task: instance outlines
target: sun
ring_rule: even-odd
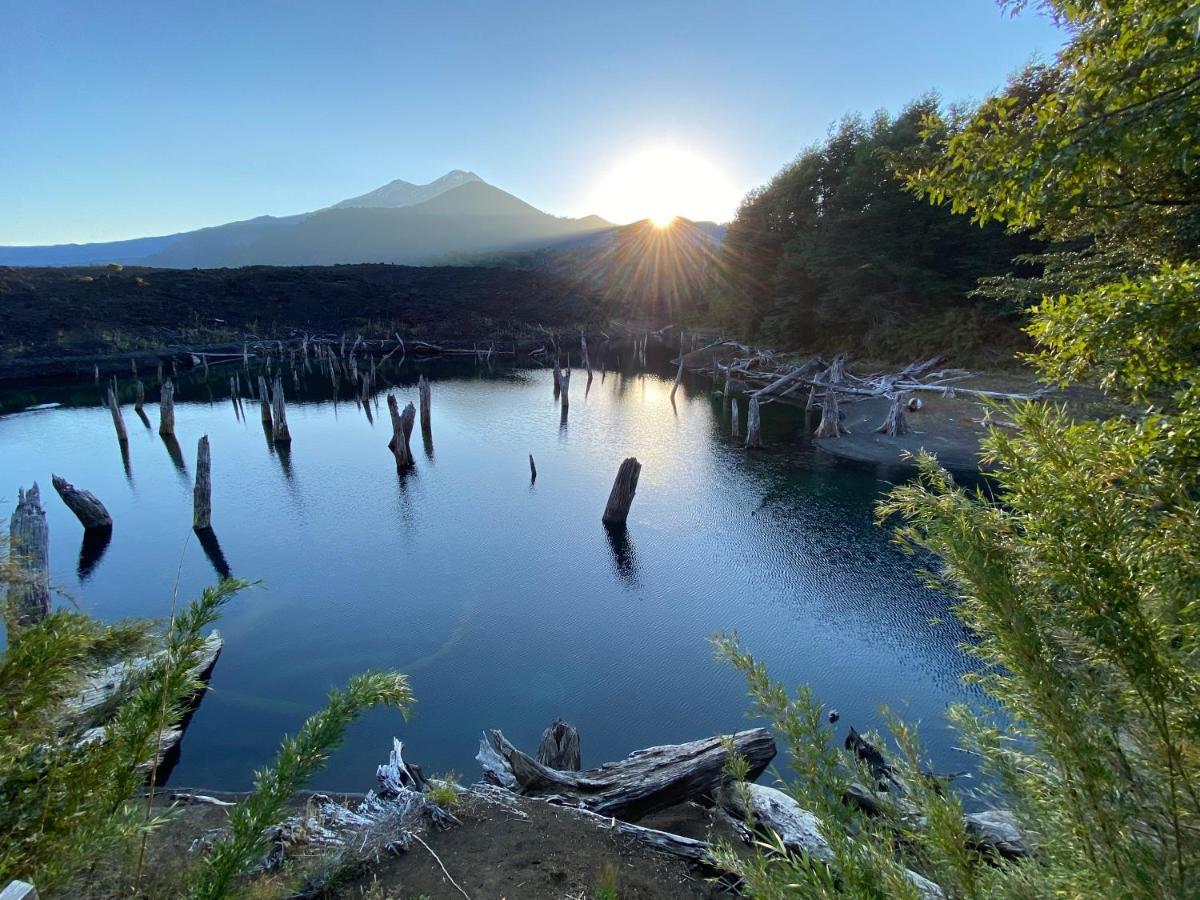
[[[670,146],[659,146],[636,153],[616,163],[599,181],[590,198],[589,210],[619,224],[648,219],[658,228],[666,228],[678,217],[698,220],[729,221],[741,199],[741,194],[712,162],[690,151]]]

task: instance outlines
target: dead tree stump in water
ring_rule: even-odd
[[[135,385],[135,411],[140,413],[143,409],[145,398],[145,388],[143,383],[139,378]]]
[[[883,423],[876,429],[876,433],[885,434],[891,436],[900,436],[908,434],[909,430],[905,413],[908,393],[904,392],[894,392],[886,395],[890,401],[889,411]]]
[[[629,457],[622,462],[613,485],[602,519],[606,525],[622,525],[626,523],[630,507],[635,495],[642,466],[635,457]]]
[[[194,490],[194,517],[193,526],[195,531],[202,531],[211,529],[211,461],[210,448],[208,436],[204,435],[198,441],[196,474]]]
[[[257,382],[262,424],[268,428],[273,430],[273,422],[267,383],[265,377],[260,374]]]
[[[849,433],[841,423],[841,414],[836,393],[832,389],[825,393],[821,403],[822,416],[815,433],[816,438],[829,438],[842,436]]]
[[[418,383],[418,389],[420,408],[420,423],[423,431],[429,431],[431,428],[431,387],[429,381],[425,379],[424,375],[420,375]]]
[[[577,728],[558,718],[543,734],[537,752],[537,760],[543,765],[559,771],[580,771],[581,767],[580,737]]]
[[[571,373],[570,369],[567,368],[562,371],[561,380],[561,405],[564,410],[569,407],[569,388]]]
[[[112,518],[104,506],[95,495],[88,491],[78,489],[61,477],[52,474],[52,483],[55,489],[69,509],[75,514],[85,529],[93,529],[112,528]]]
[[[675,396],[682,380],[684,369],[684,334],[681,330],[680,337],[679,363],[673,387],[670,396],[673,404]]]
[[[531,474],[531,483],[535,482],[537,477],[537,471],[533,456],[532,454],[529,454],[529,463]]]
[[[748,408],[746,449],[758,449],[763,447],[761,435],[760,404],[757,397],[751,396]]]
[[[723,395],[723,402],[729,402],[732,390],[731,378],[732,370],[732,363],[726,370],[726,374]]]
[[[272,428],[273,442],[277,444],[282,443],[290,443],[291,439],[286,417],[286,407],[281,375],[277,374],[274,379],[271,398],[271,404],[273,412],[273,424]]]
[[[393,436],[389,444],[394,454],[398,467],[407,467],[413,465],[413,458],[410,447],[410,438],[416,417],[416,410],[410,401],[401,414],[394,395],[389,394],[387,402],[393,428]]]
[[[110,384],[107,394],[107,401],[113,420],[115,429],[120,443],[124,444],[128,444],[128,437],[114,387]]]
[[[740,438],[740,418],[738,402],[736,397],[732,399],[731,408],[731,436],[734,438]]]
[[[48,552],[48,529],[45,513],[40,501],[40,492],[36,481],[29,490],[19,489],[18,502],[9,520],[10,558],[16,566],[17,576],[9,582],[7,601],[19,624],[32,624],[42,620],[50,611]]]
[[[160,419],[159,434],[165,437],[174,435],[175,426],[174,403],[174,386],[172,381],[169,379],[162,382],[160,394]]]

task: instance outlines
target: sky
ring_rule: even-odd
[[[631,160],[684,158],[712,217],[728,218],[744,192],[765,182],[848,113],[898,108],[931,89],[948,101],[975,101],[1002,87],[1008,74],[1035,57],[1051,57],[1064,35],[1032,11],[1012,18],[990,0],[771,0],[660,2],[400,2],[213,0],[190,2],[0,0],[0,244],[91,242],[170,233],[267,214],[284,215],[321,208],[398,178],[423,184],[455,168],[465,169],[555,215],[626,214]]]

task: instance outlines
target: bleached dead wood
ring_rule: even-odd
[[[64,719],[79,726],[90,726],[96,724],[97,718],[111,710],[115,702],[133,690],[140,678],[163,660],[163,650],[159,652],[138,657],[102,668],[87,676],[79,693],[66,701],[63,706]],[[196,664],[189,672],[193,677],[202,680],[208,676],[214,666],[223,646],[223,640],[219,632],[215,630],[204,638]]]
[[[569,392],[571,373],[569,366],[569,358],[568,361],[568,367],[563,369],[560,380],[561,386],[561,404],[564,411],[569,407]]]
[[[174,396],[174,385],[171,379],[161,382],[160,399],[160,416],[159,435],[164,436],[173,436],[175,429]]]
[[[134,407],[136,412],[142,412],[145,400],[145,389],[144,384],[139,378],[135,384],[135,402]]]
[[[197,454],[196,475],[194,487],[194,516],[193,527],[196,532],[211,529],[211,461],[210,448],[208,436],[204,435],[198,441]]]
[[[849,433],[842,424],[838,396],[833,390],[827,390],[822,398],[821,405],[822,415],[814,436],[820,438],[827,438],[836,437]]]
[[[20,624],[31,624],[42,620],[49,614],[51,602],[50,597],[48,555],[48,528],[38,486],[36,482],[27,490],[19,487],[17,504],[9,520],[10,559],[16,565],[16,576],[9,581],[7,603]]]
[[[729,746],[748,762],[751,779],[760,775],[776,754],[775,740],[766,729],[759,728],[724,736],[716,736],[681,744],[655,747],[637,751],[624,759],[580,772],[567,772],[549,768],[511,745],[498,730],[485,731],[477,757],[488,780],[527,795],[555,795],[592,812],[631,820],[685,801],[714,796],[725,776],[723,768],[728,760]]]
[[[736,397],[731,400],[731,436],[734,438],[740,438],[740,415],[738,401]],[[757,401],[752,399],[752,403]]]
[[[635,496],[641,469],[641,465],[635,457],[629,457],[622,462],[614,482],[602,519],[605,524],[614,525],[622,525],[626,523],[631,504]]]
[[[85,529],[112,528],[112,517],[97,497],[89,491],[79,489],[59,476],[52,474],[52,484],[63,501],[77,517]]]

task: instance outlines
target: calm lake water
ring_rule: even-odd
[[[167,615],[177,575],[182,599],[215,580],[214,567],[190,530],[196,440],[207,433],[213,446],[213,527],[229,570],[262,583],[234,600],[218,625],[226,641],[207,694],[186,732],[172,784],[240,790],[333,687],[367,667],[390,667],[409,673],[419,703],[407,724],[393,711],[375,711],[356,725],[317,783],[330,789],[366,790],[395,733],[427,773],[452,769],[474,781],[479,732],[493,726],[530,752],[555,716],[581,729],[585,767],[620,757],[632,750],[745,727],[746,694],[740,676],[713,658],[709,635],[730,628],[788,684],[807,682],[842,716],[837,729],[882,727],[882,704],[920,721],[935,766],[965,769],[944,719],[948,702],[978,698],[958,681],[970,664],[958,648],[967,637],[948,612],[948,599],[921,586],[915,567],[872,522],[872,504],[901,473],[830,460],[809,446],[803,411],[773,403],[762,410],[766,451],[746,453],[730,436],[729,417],[707,378],[687,379],[672,409],[669,376],[608,373],[585,390],[586,373],[573,373],[569,416],[562,418],[548,369],[515,369],[441,360],[387,372],[401,403],[415,399],[419,372],[433,381],[432,442],[414,432],[415,469],[400,476],[387,446],[391,428],[382,395],[370,421],[345,387],[336,402],[328,378],[310,375],[299,396],[287,378],[292,449],[282,452],[266,439],[255,404],[245,401],[246,422],[236,419],[228,388],[229,366],[182,380],[177,397],[178,452],[157,436],[158,404],[147,404],[150,429],[126,405],[127,462],[94,385],[24,390],[7,405],[63,404],[0,416],[0,516],[10,515],[18,487],[38,480],[49,520],[52,578],[78,606],[104,619]],[[51,472],[99,495],[116,521],[108,547],[81,547],[82,528],[50,487]],[[631,454],[644,463],[624,542],[612,539],[599,520],[617,468]],[[530,485],[528,454],[534,454],[539,478]]]

